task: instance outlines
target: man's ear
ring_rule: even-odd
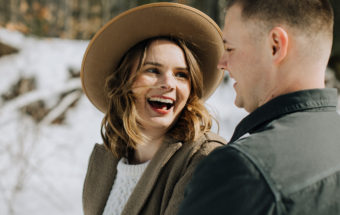
[[[288,48],[289,39],[287,31],[281,27],[274,27],[270,32],[269,37],[270,45],[272,53],[273,61],[277,64],[278,64],[283,61],[287,54]]]

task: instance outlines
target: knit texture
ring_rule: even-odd
[[[141,164],[135,165],[129,165],[126,158],[122,158],[118,163],[117,168],[117,174],[104,210],[103,215],[119,215],[122,211],[131,194],[140,178],[150,161]]]

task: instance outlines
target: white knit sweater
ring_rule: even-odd
[[[110,195],[108,199],[104,210],[103,215],[120,215],[124,207],[136,185],[141,176],[149,163],[149,161],[141,164],[136,165],[132,165],[128,164],[127,158],[123,158],[118,162],[117,169],[117,174],[111,190]]]

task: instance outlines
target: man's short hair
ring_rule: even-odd
[[[279,24],[285,24],[307,34],[324,33],[333,36],[334,15],[332,7],[328,0],[227,0],[227,4],[226,8],[227,10],[232,6],[236,4],[242,7],[242,17],[245,19],[253,19],[261,21],[269,27],[273,27]]]

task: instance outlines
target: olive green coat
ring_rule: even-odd
[[[221,146],[227,142],[224,139],[212,133],[207,133],[193,143],[186,143],[165,141],[149,164],[136,186],[122,212],[123,215],[135,215],[139,214],[152,215],[164,214],[168,215],[172,215],[177,213],[179,205],[183,198],[185,187],[191,178],[197,164],[213,150],[217,147]],[[114,157],[112,153],[105,148],[104,145],[96,144],[90,158],[87,174],[85,180],[83,192],[83,207],[85,215],[100,215],[102,214],[116,175],[118,159]]]

